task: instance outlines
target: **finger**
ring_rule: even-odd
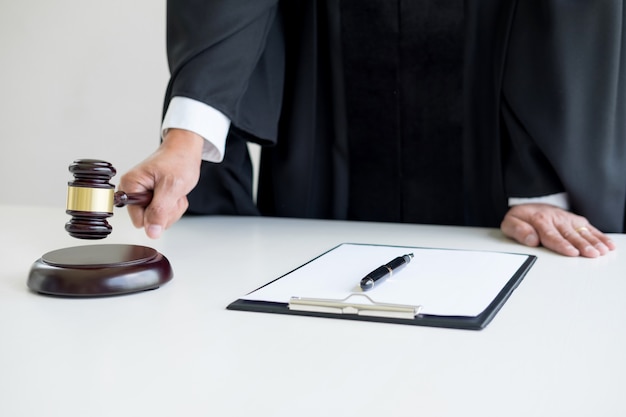
[[[597,229],[591,225],[587,224],[587,225],[578,227],[574,229],[577,234],[590,245],[598,251],[600,255],[605,255],[610,251],[615,249],[614,243],[605,235]]]
[[[501,231],[507,236],[522,244],[533,247],[538,246],[540,242],[539,237],[534,227],[528,223],[512,215],[507,214],[504,219],[501,225]]]
[[[616,246],[613,240],[608,236],[590,224],[586,226],[589,230],[589,234],[590,233],[594,236],[602,243],[607,247],[609,251],[615,250]]]
[[[145,210],[143,222],[146,233],[150,238],[159,238],[162,232],[179,219],[181,218],[188,206],[186,195],[175,183],[166,180],[157,183],[151,203]]]
[[[591,241],[582,236],[581,231],[589,231],[586,227],[575,229],[569,222],[559,223],[557,227],[564,239],[565,239],[579,251],[580,256],[592,258],[596,258],[602,254],[600,250],[593,245],[600,242],[589,234]]]
[[[135,205],[129,205],[125,207],[127,207],[127,211],[132,223],[135,227],[140,228],[144,226],[144,219],[145,211],[144,207],[139,206]]]
[[[579,256],[581,253],[577,246],[571,243],[565,236],[568,236],[574,233],[573,230],[567,230],[561,226],[558,226],[552,223],[542,223],[538,228],[540,239],[543,246],[565,256]]]
[[[162,230],[166,230],[175,223],[183,216],[187,209],[189,204],[186,196],[185,196],[176,200],[176,204],[171,207],[164,219],[164,222],[160,223]]]
[[[150,238],[155,239],[159,238],[162,235],[163,231],[169,228],[173,224],[180,219],[185,212],[188,206],[188,201],[185,199],[171,209],[166,211],[154,207],[150,207],[146,212],[144,219],[144,225],[146,233]]]
[[[151,203],[146,209],[144,213],[143,223],[146,233],[150,238],[155,239],[159,238],[169,222],[169,218],[171,215],[172,210],[168,205],[161,202],[162,198],[159,194],[155,192]]]
[[[128,193],[146,192],[152,188],[152,177],[141,169],[136,169],[125,174],[120,178],[119,187],[118,189]],[[139,228],[144,226],[145,207],[137,205],[127,205],[126,207],[129,216],[134,226]]]
[[[177,201],[177,209],[176,213],[178,213],[178,215],[174,217],[174,216],[170,218],[170,222],[166,225],[166,229],[170,227],[172,224],[176,222],[183,216],[187,209],[189,205],[187,198],[184,196]]]

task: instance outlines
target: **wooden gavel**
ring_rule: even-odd
[[[67,208],[66,213],[73,217],[65,226],[65,230],[72,236],[81,239],[102,239],[107,237],[113,229],[106,219],[113,215],[113,206],[122,207],[129,204],[148,205],[152,198],[152,191],[128,194],[122,191],[114,192],[115,186],[108,182],[116,173],[115,168],[108,162],[92,159],[77,159],[69,166],[69,170],[74,176],[74,180],[68,183]]]

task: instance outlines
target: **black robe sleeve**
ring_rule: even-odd
[[[256,137],[275,141],[278,120],[281,106],[284,71],[281,25],[277,16],[278,0],[169,0],[167,4],[167,52],[171,76],[165,99],[165,109],[173,96],[183,96],[203,102],[217,109],[230,118],[234,126]]]
[[[481,86],[487,85],[495,106],[481,109],[483,134],[487,125],[490,134],[480,137],[476,129],[469,143],[475,155],[481,153],[485,166],[476,168],[483,176],[475,176],[473,190],[482,187],[490,189],[496,209],[490,211],[497,216],[487,220],[492,226],[502,214],[506,197],[532,197],[563,191],[568,193],[572,211],[587,217],[592,224],[607,232],[623,232],[626,194],[626,173],[625,102],[626,98],[624,38],[624,20],[626,11],[622,0],[611,0],[596,2],[578,2],[551,0],[519,0],[506,2],[491,9],[491,27],[498,27],[497,38],[483,54],[491,54],[493,84],[483,78]],[[483,34],[488,29],[482,28],[475,31]],[[476,158],[467,165],[476,164],[480,158]]]
[[[626,192],[626,161],[625,112],[626,88],[624,50],[624,4],[622,0],[576,2],[549,0],[526,0],[518,2],[512,26],[503,83],[504,118],[510,139],[513,167],[518,169],[506,171],[506,187],[510,195],[524,197],[565,190],[570,198],[572,211],[584,215],[595,225],[605,231],[622,233]]]

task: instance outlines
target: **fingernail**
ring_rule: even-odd
[[[530,234],[525,238],[524,243],[528,246],[534,246],[538,243],[538,239],[536,235],[532,234]]]
[[[599,253],[600,251],[600,254],[604,254],[608,253],[609,249],[607,246],[600,242],[595,245],[596,251],[597,249]]]
[[[155,239],[159,237],[161,237],[160,236],[162,232],[162,227],[159,225],[151,225],[146,229],[147,235],[151,238]]]
[[[567,245],[565,248],[565,250],[569,252],[571,255],[572,256],[578,256],[580,255],[580,251],[575,247],[571,245]]]
[[[597,249],[590,245],[588,245],[583,249],[585,253],[589,254],[590,255],[596,256],[600,255],[600,253]]]

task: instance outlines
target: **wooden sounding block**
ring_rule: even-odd
[[[34,292],[50,295],[80,297],[107,296],[125,294],[158,288],[173,278],[173,273],[168,259],[154,249],[145,246],[121,244],[95,244],[91,245],[71,247],[50,251],[33,263],[28,277],[27,286]],[[75,180],[68,183],[67,213],[73,217],[65,226],[66,231],[73,237],[92,240],[105,238],[113,231],[106,219],[113,215],[113,206],[122,207],[128,204],[149,204],[152,196],[151,192],[132,194],[127,194],[121,191],[114,192],[115,187],[108,182],[116,173],[112,165],[104,161],[89,159],[75,160],[68,170],[74,174]]]
[[[28,280],[28,287],[35,292],[52,295],[67,296],[100,296],[124,294],[158,288],[172,278],[172,270],[168,260],[154,249],[145,246],[118,244],[93,245],[72,247],[52,251],[45,254],[32,265]]]

